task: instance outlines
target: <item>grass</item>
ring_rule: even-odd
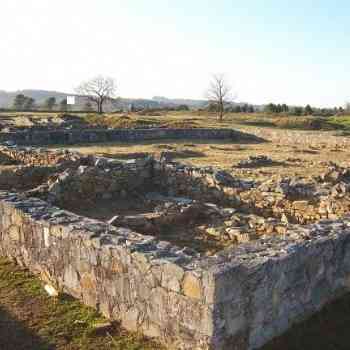
[[[101,116],[96,114],[91,114],[83,117],[83,120],[88,124],[92,126],[98,127],[117,128],[131,128],[154,127],[158,127],[161,123],[155,119],[151,119],[143,117],[137,118],[132,118],[128,116],[124,116],[106,115]]]
[[[114,325],[100,332],[97,331],[94,325],[107,322],[92,309],[81,305],[78,301],[66,296],[56,299],[48,297],[42,288],[40,281],[26,270],[22,269],[4,258],[0,258],[0,350],[93,350],[97,349],[110,350],[166,350],[159,345],[134,334],[129,333]],[[350,322],[350,295],[348,294],[325,307],[322,311],[303,322],[294,326],[282,336],[273,340],[260,350],[348,350],[350,342],[349,328]]]
[[[350,131],[350,116],[341,116],[337,117],[332,117],[328,119],[329,124],[339,129],[347,130]]]
[[[0,346],[1,350],[10,349],[20,349],[45,350],[52,349],[87,350],[100,349],[123,350],[147,350],[162,349],[159,345],[138,335],[126,332],[115,324],[100,332],[95,328],[96,324],[106,323],[105,319],[92,309],[84,306],[76,300],[65,295],[57,299],[48,297],[42,287],[41,282],[27,271],[20,268],[4,258],[0,258]]]
[[[350,116],[337,116],[328,118],[313,116],[298,116],[276,115],[261,113],[253,113],[249,114],[241,113],[230,113],[226,114],[222,122],[218,121],[215,113],[200,111],[176,112],[159,111],[151,113],[131,113],[127,114],[115,113],[108,113],[101,115],[96,114],[68,113],[73,114],[82,119],[82,121],[88,125],[95,127],[112,128],[138,128],[153,127],[196,128],[200,127],[211,128],[236,128],[241,126],[264,127],[285,129],[308,130],[350,130]],[[6,120],[12,119],[14,124],[19,126],[37,122],[39,125],[39,120],[51,117],[62,116],[62,113],[52,112],[54,113],[12,113],[0,112],[0,119]]]
[[[96,145],[78,145],[73,147],[84,153],[93,153],[122,159],[139,157],[149,154],[158,155],[164,151],[169,151],[173,159],[190,164],[201,166],[211,165],[229,170],[239,161],[253,155],[268,155],[275,161],[282,165],[271,169],[267,168],[254,171],[250,170],[242,175],[250,177],[262,176],[268,177],[275,174],[290,175],[299,175],[320,174],[319,162],[331,160],[338,162],[344,162],[349,158],[348,145],[344,146],[340,136],[350,136],[350,116],[341,116],[328,118],[305,116],[300,117],[259,113],[250,114],[232,113],[226,114],[222,123],[218,121],[215,114],[201,111],[175,112],[162,112],[142,114],[138,113],[122,114],[118,113],[101,115],[91,114],[81,114],[77,115],[86,124],[97,127],[112,128],[176,127],[181,128],[233,128],[257,135],[273,142],[264,144],[244,144],[240,145],[229,142],[198,140],[167,140],[125,144],[119,143]],[[0,122],[13,119],[16,125],[30,125],[48,118],[48,114],[28,114],[22,113],[12,114],[16,118],[9,118],[7,113],[0,113]],[[288,164],[288,158],[301,158],[301,163]],[[272,140],[273,134],[278,134],[278,138]],[[58,114],[52,112],[51,117]],[[310,150],[314,145],[316,150]],[[167,143],[166,148],[161,146]],[[192,146],[188,147],[190,141]]]
[[[313,131],[283,130],[275,131],[271,128],[262,128],[266,135],[257,135],[272,141],[264,143],[236,143],[229,140],[224,141],[212,140],[167,140],[126,143],[83,144],[72,146],[61,146],[87,154],[92,154],[124,160],[143,157],[147,155],[153,155],[157,157],[163,152],[167,152],[173,160],[196,166],[211,166],[218,167],[243,177],[266,179],[279,175],[290,176],[299,176],[318,175],[325,170],[326,164],[321,164],[330,160],[340,163],[347,162],[350,155],[349,147],[337,136],[333,136],[328,133],[324,136],[318,132]],[[252,155],[267,155],[275,162],[273,166],[255,169],[242,169],[232,168],[240,161],[246,159]],[[261,128],[246,127],[245,131],[254,133]],[[299,162],[294,161],[299,158]]]
[[[325,131],[334,130],[345,129],[350,127],[350,116],[334,117],[327,118],[323,117],[311,116],[297,116],[277,115],[255,114],[253,115],[239,115],[235,122],[238,124],[248,126],[266,127],[273,128],[285,129],[306,130],[312,130]]]
[[[223,122],[219,122],[214,113],[198,112],[171,112],[155,116],[149,116],[145,117],[136,114],[124,115],[107,114],[103,116],[95,115],[88,115],[82,118],[90,125],[117,128],[139,128],[146,127],[191,128],[205,127],[214,128],[233,128],[241,125],[248,126],[266,127],[284,129],[309,130],[350,130],[350,116],[337,116],[328,118],[313,116],[298,116],[272,115],[261,113],[245,114],[241,113],[237,114],[232,113],[228,113],[225,117]]]

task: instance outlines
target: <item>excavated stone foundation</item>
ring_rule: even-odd
[[[95,308],[109,318],[120,321],[125,328],[157,338],[166,345],[180,349],[255,349],[320,309],[324,304],[350,290],[350,239],[349,194],[350,178],[348,170],[332,164],[327,173],[310,181],[299,179],[283,179],[261,183],[242,179],[226,172],[210,168],[196,168],[168,161],[165,153],[160,159],[146,158],[123,162],[101,157],[85,156],[73,152],[4,146],[0,151],[0,189],[0,254],[12,258],[35,273],[57,290],[66,292]]]

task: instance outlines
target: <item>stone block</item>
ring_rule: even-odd
[[[203,296],[202,291],[202,286],[201,281],[194,273],[190,272],[186,272],[183,281],[182,286],[182,290],[185,296],[187,296],[194,299],[200,300]]]

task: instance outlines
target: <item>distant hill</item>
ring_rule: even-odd
[[[187,105],[191,108],[199,108],[204,106],[208,103],[203,100],[179,99],[172,99],[164,97],[154,97],[150,99],[117,98],[112,103],[106,104],[105,109],[107,111],[118,109],[123,109],[127,108],[131,105],[136,108],[158,108],[175,107],[181,105]],[[36,102],[37,105],[42,105],[48,97],[55,97],[58,103],[63,99],[73,94],[55,91],[27,89],[28,90],[21,90],[10,92],[0,90],[0,108],[10,108],[13,104],[16,95],[21,94],[33,98]],[[80,96],[76,96],[76,104],[73,109],[78,110],[83,108],[86,102],[86,98]]]
[[[209,103],[205,100],[183,99],[172,99],[164,97],[156,96],[152,98],[152,101],[155,101],[161,104],[162,104],[166,105],[170,107],[174,106],[175,107],[181,105],[186,105],[190,107],[191,108],[200,108],[205,106]]]

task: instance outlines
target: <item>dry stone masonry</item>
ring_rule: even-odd
[[[6,142],[21,145],[44,145],[69,144],[107,142],[132,142],[150,140],[175,139],[198,139],[213,140],[217,139],[224,140],[240,140],[255,141],[259,142],[264,140],[256,136],[232,129],[216,129],[212,128],[208,129],[202,128],[183,129],[169,128],[130,129],[61,129],[33,130],[28,130],[8,132],[0,132],[0,142]]]
[[[53,151],[13,146],[1,148],[0,195],[0,254],[11,258],[40,276],[51,289],[66,292],[95,308],[109,318],[120,321],[126,329],[140,332],[176,349],[234,350],[257,349],[274,337],[280,335],[295,323],[316,312],[326,303],[350,290],[350,263],[349,170],[330,163],[328,172],[312,180],[283,178],[262,183],[243,179],[232,173],[210,168],[190,167],[170,161],[165,153],[158,160],[151,157],[125,162],[66,151]]]

